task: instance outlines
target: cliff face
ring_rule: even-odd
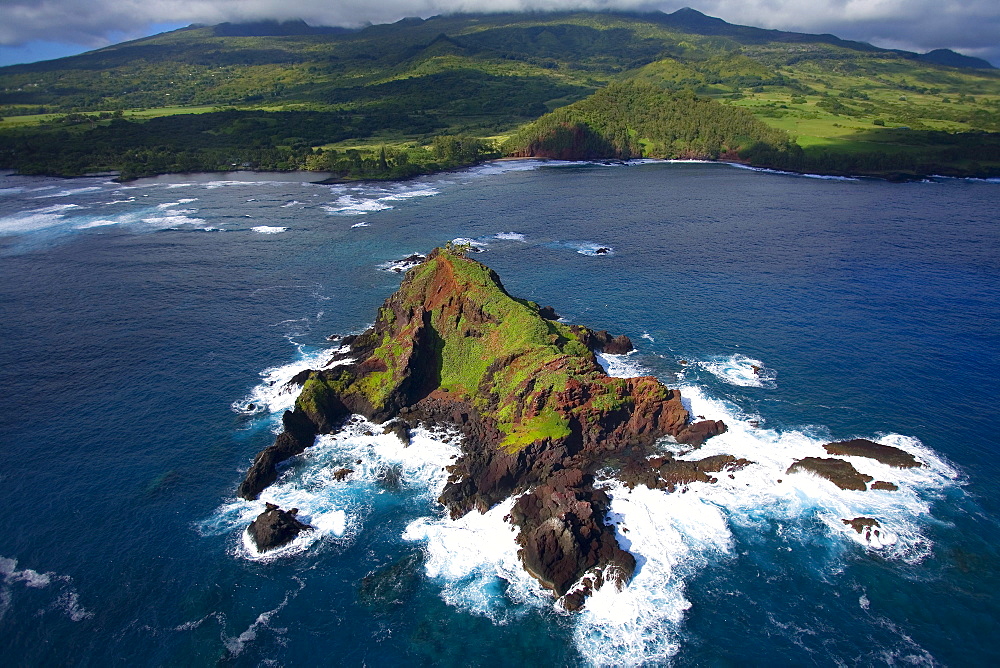
[[[521,558],[529,572],[561,597],[588,572],[590,583],[563,601],[569,607],[579,607],[588,591],[610,580],[621,586],[630,578],[635,560],[619,548],[612,529],[603,525],[609,499],[593,486],[592,472],[606,466],[644,466],[646,448],[663,435],[694,445],[726,429],[721,422],[692,423],[677,391],[664,387],[653,377],[622,379],[608,377],[595,359],[591,346],[622,352],[632,348],[628,339],[557,322],[551,310],[508,295],[495,272],[453,249],[439,249],[407,273],[399,290],[384,303],[373,328],[348,340],[350,364],[308,373],[293,411],[284,414],[284,432],[256,458],[238,493],[251,500],[276,479],[276,464],[310,446],[317,434],[334,431],[348,414],[359,413],[376,422],[396,420],[411,426],[421,423],[450,423],[464,431],[461,457],[448,469],[451,474],[440,500],[455,518],[474,509],[484,511],[513,494],[521,494],[510,519],[520,530]]]

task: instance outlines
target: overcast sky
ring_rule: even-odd
[[[301,18],[313,25],[356,25],[391,22],[407,16],[428,17],[437,14],[468,11],[546,10],[580,8],[658,9],[670,12],[686,5],[733,23],[804,32],[828,33],[885,47],[924,52],[940,47],[987,59],[1000,67],[1000,0],[682,0],[678,2],[651,2],[647,0],[0,0],[0,65],[27,62],[63,56],[196,23],[210,24],[256,20]]]

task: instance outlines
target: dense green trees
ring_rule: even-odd
[[[361,135],[370,135],[380,118],[323,112],[274,112],[229,110],[214,113],[166,116],[142,122],[126,121],[119,116],[108,119],[79,114],[75,118],[61,117],[49,127],[10,132],[0,140],[0,164],[18,169],[22,174],[49,174],[72,176],[105,171],[119,171],[123,180],[164,173],[202,171],[226,171],[242,169],[273,171],[306,170],[331,172],[342,178],[397,179],[455,166],[471,164],[496,154],[492,147],[479,139],[464,137],[435,137],[432,151],[381,147],[368,151],[326,151],[312,148]]]
[[[688,92],[672,92],[647,84],[627,82],[610,85],[586,99],[555,111],[522,128],[509,139],[504,148],[510,155],[552,157],[568,159],[652,157],[657,158],[706,158],[735,157],[739,151],[760,143],[777,151],[790,151],[791,142],[787,134],[766,125],[745,110],[724,105]]]

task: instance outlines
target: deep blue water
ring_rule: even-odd
[[[687,665],[988,665],[1000,662],[1000,439],[995,424],[1000,394],[1000,184],[957,180],[906,184],[793,177],[704,164],[538,166],[521,162],[383,186],[322,186],[265,175],[166,177],[123,186],[103,180],[0,176],[0,448],[0,655],[12,665],[563,665],[637,663]],[[263,505],[237,501],[233,494],[254,454],[271,442],[281,403],[265,382],[322,357],[328,334],[363,330],[401,278],[379,265],[457,238],[475,239],[512,294],[553,306],[566,320],[629,335],[640,350],[617,363],[681,386],[697,411],[727,420],[731,432],[705,445],[758,461],[733,480],[669,495],[618,494],[612,509],[623,517],[642,568],[628,589],[580,615],[561,614],[512,563],[512,538],[493,517],[450,523],[433,503],[441,466],[455,448],[425,436],[405,453],[359,427],[297,459],[269,493],[298,505],[320,530],[306,543],[273,559],[257,559],[243,546],[242,529]],[[843,492],[807,475],[783,473],[794,458],[822,455],[821,442],[869,437],[913,451],[927,465],[916,472],[869,469],[900,484],[899,492]],[[396,601],[372,601],[359,591],[364,576],[418,553],[417,566],[398,569]],[[862,545],[839,520],[862,514],[878,517],[897,542],[884,547]],[[335,485],[329,471],[363,458],[354,480]],[[403,473],[400,487],[378,482],[388,466]],[[762,381],[747,372],[754,362],[774,372]]]

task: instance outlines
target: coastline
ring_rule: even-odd
[[[423,177],[453,173],[492,163],[535,162],[559,164],[615,164],[628,165],[651,164],[714,164],[775,175],[849,181],[872,179],[895,183],[909,183],[945,179],[966,180],[989,183],[1000,183],[1000,176],[983,174],[979,172],[959,173],[948,173],[944,170],[920,172],[856,173],[828,172],[801,172],[758,165],[732,159],[716,160],[703,158],[681,159],[639,158],[628,160],[613,158],[597,158],[585,160],[562,160],[544,157],[522,156],[506,156],[459,166],[418,173],[404,177],[380,178],[353,178],[336,176],[330,172],[255,170],[170,172],[124,180],[117,176],[111,181],[119,183],[156,183],[162,180],[187,180],[195,184],[207,178],[240,181],[257,181],[263,176],[272,181],[305,182],[321,185],[333,185],[396,182],[407,182]],[[117,171],[68,176],[57,174],[20,174],[14,167],[2,170],[5,176],[39,176],[72,180],[106,177],[118,175]]]
[[[561,164],[615,164],[628,165],[651,164],[717,164],[750,171],[796,177],[851,181],[872,179],[895,183],[908,183],[947,179],[966,180],[989,183],[1000,183],[1000,176],[981,172],[960,172],[953,170],[937,169],[926,172],[893,172],[849,173],[834,171],[803,172],[760,165],[733,159],[692,158],[688,159],[640,158],[625,160],[612,157],[581,160],[562,160],[554,158],[530,156],[505,156],[462,165],[421,172],[406,176],[357,178],[338,176],[330,172],[315,172],[304,170],[277,171],[244,169],[229,171],[165,172],[159,174],[121,180],[119,172],[101,172],[70,176],[59,174],[20,174],[15,167],[0,170],[4,176],[38,176],[71,180],[107,177],[118,183],[156,183],[162,180],[187,180],[195,184],[207,178],[212,180],[257,181],[263,176],[272,181],[305,182],[321,185],[363,184],[367,183],[404,182],[440,174],[456,173],[479,166],[495,163],[534,162]]]

